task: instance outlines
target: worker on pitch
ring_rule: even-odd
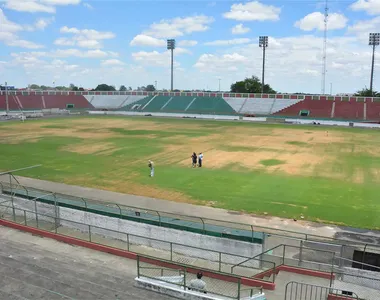
[[[148,166],[150,169],[150,177],[153,177],[154,175],[154,165],[153,161],[149,160],[148,162]]]

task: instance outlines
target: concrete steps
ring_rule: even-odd
[[[0,276],[0,299],[31,300],[79,299],[88,300],[99,299],[103,300],[122,299],[147,299],[154,300],[171,298],[146,291],[142,291],[133,287],[136,270],[136,262],[91,250],[79,247],[75,247],[52,240],[38,237],[12,230],[5,231],[4,227],[0,227]],[[25,239],[18,239],[18,235],[23,235]]]

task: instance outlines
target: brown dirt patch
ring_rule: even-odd
[[[82,154],[92,154],[104,151],[115,151],[117,150],[113,144],[111,143],[98,143],[94,144],[79,144],[69,145],[62,148],[61,149],[61,150],[71,152]]]

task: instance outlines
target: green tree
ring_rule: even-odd
[[[371,91],[370,89],[366,88],[365,88],[361,90],[356,92],[355,95],[355,96],[370,97],[380,97],[380,92],[376,91]]]
[[[235,83],[231,85],[231,92],[236,93],[261,93],[262,89],[262,84],[257,76],[253,76],[250,78],[246,78],[242,81],[235,82]],[[276,92],[277,91],[273,90],[269,84],[264,84],[264,93],[271,94],[275,94]]]
[[[126,91],[127,89],[125,85],[121,85],[119,89],[119,91]]]
[[[32,84],[29,86],[30,88],[31,89],[37,90],[40,89],[40,86],[36,84]]]
[[[112,85],[103,84],[99,84],[95,89],[95,91],[116,91],[115,87],[111,86]]]
[[[152,92],[156,90],[154,86],[155,85],[150,85],[152,84],[148,85],[147,85],[145,89],[145,91],[147,91]]]

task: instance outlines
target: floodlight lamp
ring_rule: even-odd
[[[175,49],[175,40],[173,39],[168,39],[167,42],[167,48],[168,50],[172,50]]]
[[[378,46],[380,43],[380,33],[370,33],[369,36],[369,45],[374,46]]]
[[[259,47],[268,47],[268,36],[260,36],[259,39]]]

